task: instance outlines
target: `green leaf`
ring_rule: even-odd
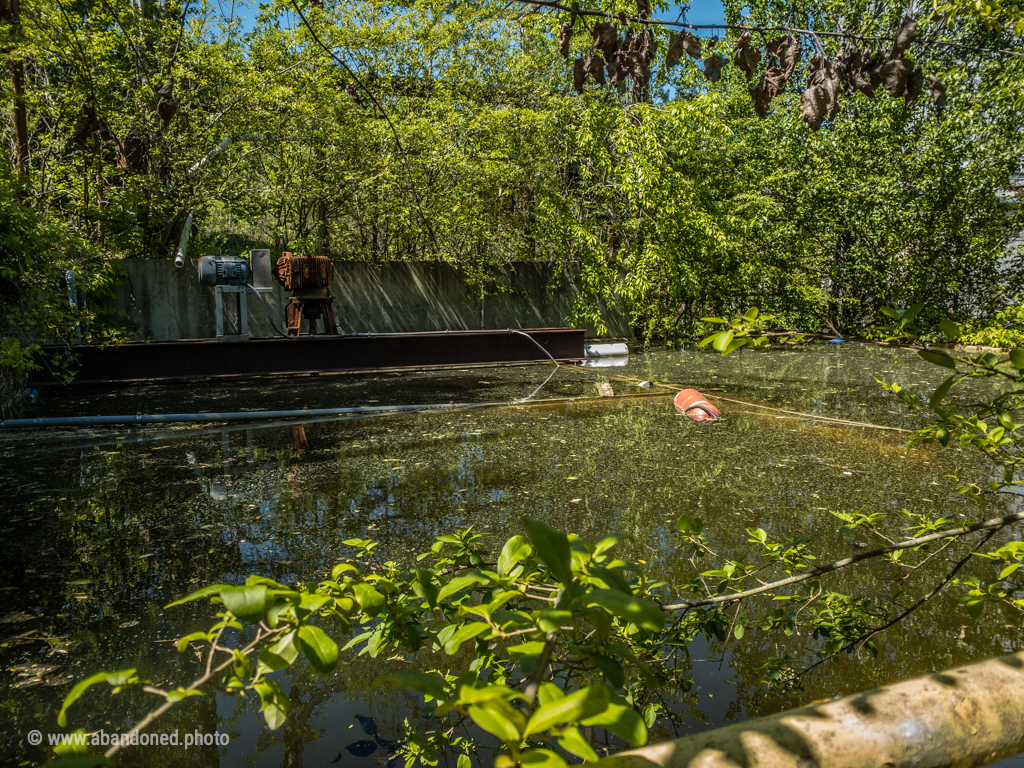
[[[1009,352],[1009,359],[1012,365],[1019,370],[1024,370],[1024,349],[1014,349]]]
[[[596,589],[576,600],[582,601],[587,605],[599,605],[622,619],[645,629],[659,631],[664,628],[664,615],[660,607],[651,602],[626,595],[616,590]]]
[[[752,339],[748,337],[741,338],[734,338],[721,353],[724,355],[728,354],[742,347],[752,343]]]
[[[520,765],[532,768],[569,768],[568,764],[559,754],[547,749],[533,749],[521,754],[519,761]]]
[[[649,728],[653,727],[657,719],[657,713],[658,707],[654,704],[650,704],[644,709],[643,718],[645,725]]]
[[[538,689],[537,697],[538,705],[545,705],[561,699],[565,697],[565,693],[554,683],[542,683]]]
[[[339,653],[337,643],[318,627],[306,624],[299,627],[297,635],[298,643],[307,659],[314,668],[323,673],[329,673],[334,669],[337,663]]]
[[[543,733],[561,724],[574,724],[586,718],[598,715],[609,705],[610,691],[606,686],[598,684],[585,687],[548,704],[538,707],[532,714],[526,726],[525,735]]]
[[[980,618],[985,606],[984,600],[976,598],[965,601],[964,606],[968,615],[975,619]]]
[[[939,323],[939,328],[950,341],[954,341],[958,339],[962,332],[962,330],[958,324],[949,319],[943,318]]]
[[[725,350],[733,339],[734,337],[734,332],[730,330],[718,334],[715,338],[712,344],[713,349],[723,354],[726,354]]]
[[[206,632],[198,631],[199,632],[194,632],[180,638],[177,643],[177,651],[182,654],[193,640],[203,639],[207,639],[208,636]]]
[[[898,311],[892,308],[886,307],[881,307],[880,310],[881,313],[895,320],[900,319],[900,315]]]
[[[95,766],[106,766],[114,764],[109,759],[100,754],[94,754],[92,755],[79,755],[59,758],[48,764],[48,768],[92,768]]]
[[[77,737],[75,740],[66,742],[63,744],[54,745],[54,752],[58,755],[64,757],[82,757],[89,756],[89,749],[87,744],[83,744],[78,740],[86,735],[83,729],[79,728],[71,732]]]
[[[255,585],[251,586],[226,587],[220,590],[220,596],[225,608],[238,618],[251,623],[257,623],[263,618],[267,601],[267,588],[263,585]]]
[[[525,717],[501,698],[494,698],[477,704],[471,705],[468,709],[468,713],[477,725],[510,745],[518,746],[522,739],[522,733],[525,728]]]
[[[454,655],[465,641],[476,637],[491,628],[486,622],[473,622],[458,629],[455,633],[444,645],[445,654]]]
[[[603,536],[594,546],[594,550],[593,555],[596,557],[614,548],[619,542],[630,538],[628,535],[619,533]]]
[[[634,710],[620,697],[614,697],[603,712],[583,720],[581,724],[585,725],[602,727],[623,739],[634,746],[641,746],[646,743],[648,734],[646,725],[638,713]]]
[[[568,586],[572,581],[571,560],[571,548],[566,534],[555,530],[539,520],[522,517],[524,526],[538,555],[547,566],[551,572],[564,586]]]
[[[743,315],[743,319],[749,323],[754,322],[757,318],[759,314],[759,310],[755,307],[750,307]]]
[[[910,323],[918,316],[923,309],[925,305],[924,303],[919,303],[903,311],[900,318],[905,323]]]
[[[589,659],[601,672],[607,682],[612,686],[616,688],[621,688],[625,682],[625,675],[622,666],[618,661],[603,655],[595,655]]]
[[[417,670],[402,670],[376,678],[373,682],[374,686],[381,685],[385,682],[400,685],[425,694],[439,700],[446,698],[447,694],[444,678],[436,673],[427,673]]]
[[[949,377],[939,385],[929,400],[929,407],[934,410],[942,401],[945,397],[950,389],[953,385],[956,375]]]
[[[233,670],[236,676],[241,680],[245,680],[252,676],[252,668],[250,659],[237,648],[232,650],[233,658]]]
[[[632,591],[628,583],[621,574],[619,569],[611,569],[600,567],[593,567],[589,569],[588,575],[592,578],[599,580],[608,588],[615,589],[628,595],[632,595]]]
[[[331,579],[337,580],[339,576],[346,572],[350,571],[358,573],[358,569],[353,565],[346,563],[339,563],[332,568],[331,575]]]
[[[522,694],[517,694],[504,685],[488,685],[481,687],[476,687],[477,678],[467,679],[467,675],[463,675],[456,683],[455,700],[460,704],[474,704],[499,699],[503,701],[509,696],[517,696],[522,698]],[[525,727],[525,718],[513,709],[521,720]],[[468,674],[476,675],[475,671]],[[516,722],[521,721],[517,718]]]
[[[738,640],[742,639],[745,633],[745,628],[743,624],[737,623],[734,628],[734,637]]]
[[[268,680],[264,680],[253,684],[261,698],[262,704],[260,711],[264,714],[267,725],[271,730],[275,730],[282,726],[291,707],[291,702],[275,682]]]
[[[918,353],[923,359],[935,365],[947,368],[947,369],[956,370],[956,362],[946,354],[927,350],[919,350]]]
[[[258,658],[258,674],[265,674],[278,671],[291,665],[298,656],[298,650],[295,645],[295,631],[289,631],[272,644],[261,651]]]
[[[229,588],[229,585],[215,584],[199,589],[185,597],[170,603],[164,607],[168,608],[187,603],[220,593],[224,589]]]
[[[545,608],[541,610],[539,616],[537,624],[540,629],[547,633],[558,632],[563,625],[569,624],[572,620],[572,615],[571,611]]]
[[[471,759],[467,753],[462,753],[458,756],[456,768],[472,768],[472,763]]]
[[[532,549],[524,537],[520,535],[515,535],[506,541],[499,556],[497,564],[497,572],[502,576],[506,576],[515,565],[530,556]]]
[[[318,611],[332,599],[326,595],[306,593],[291,593],[300,600],[298,606],[300,610],[299,617],[303,618],[307,615]]]
[[[112,673],[102,672],[93,675],[81,681],[74,686],[65,698],[58,716],[58,725],[66,728],[66,710],[92,685],[105,682],[112,686],[118,686],[126,684],[136,673],[136,669],[132,668]]]
[[[477,572],[472,572],[451,580],[442,588],[438,594],[437,600],[440,602],[463,589],[472,585],[490,583],[488,578]]]
[[[594,762],[598,761],[599,757],[589,742],[586,741],[580,733],[577,727],[569,727],[562,731],[557,740],[559,745],[564,749],[574,755],[583,759],[588,762]]]
[[[530,641],[507,647],[507,652],[512,658],[540,654],[543,650],[545,643],[539,640],[534,641]]]
[[[386,602],[385,597],[377,590],[372,585],[364,583],[353,584],[352,587],[355,598],[363,612],[372,617],[377,615],[384,609]]]
[[[437,587],[433,582],[433,572],[425,569],[415,569],[413,573],[416,579],[416,584],[413,585],[414,592],[419,596],[427,601],[431,608],[436,607],[438,599],[439,591]]]

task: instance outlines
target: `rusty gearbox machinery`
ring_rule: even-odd
[[[311,256],[304,253],[297,255],[290,252],[284,252],[277,261],[274,268],[274,276],[283,286],[287,290],[328,289],[333,281],[334,269],[331,260],[326,256]]]
[[[330,288],[334,274],[334,267],[329,257],[323,256],[296,255],[285,251],[274,266],[274,276],[286,290],[294,291],[285,312],[289,336],[300,336],[303,318],[308,321],[309,334],[316,333],[317,320],[322,322],[325,334],[338,334]]]

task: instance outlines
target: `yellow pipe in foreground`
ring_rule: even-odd
[[[596,768],[974,768],[1024,751],[1024,652],[904,681],[883,687],[615,755],[599,761]]]

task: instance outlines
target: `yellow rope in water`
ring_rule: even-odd
[[[715,399],[759,409],[785,414],[794,418],[805,418],[832,423],[839,425],[861,427],[912,434],[914,430],[882,425],[803,412],[767,405],[760,404],[716,394],[711,397]],[[608,379],[636,385],[642,382],[640,378],[602,374]],[[673,383],[651,380],[652,385],[667,389],[676,391],[690,387]],[[588,369],[580,367],[573,367],[568,369],[587,374],[598,373],[598,369]]]

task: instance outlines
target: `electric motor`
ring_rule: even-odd
[[[199,259],[198,266],[199,283],[212,286],[221,285],[244,285],[249,281],[250,269],[248,262],[241,257],[208,255]]]

